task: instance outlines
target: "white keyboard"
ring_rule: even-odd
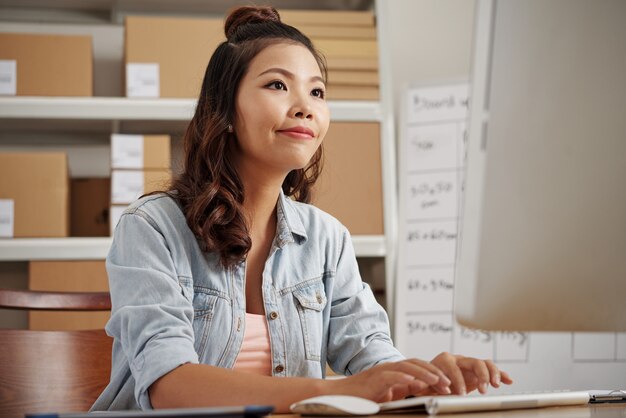
[[[434,396],[410,398],[380,404],[380,411],[397,412],[415,409],[425,410],[429,415],[451,413],[479,411],[536,408],[543,407],[587,404],[591,398],[588,391],[546,391],[544,392],[534,392],[461,396],[452,395],[448,396]]]

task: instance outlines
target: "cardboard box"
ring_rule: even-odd
[[[13,230],[13,237],[68,237],[70,228],[69,215],[69,179],[67,154],[57,152],[35,153],[10,153],[0,153],[0,199],[13,201],[14,210],[13,217],[14,221]]]
[[[340,26],[370,27],[375,25],[375,19],[373,11],[326,10],[299,10],[281,9],[279,12],[282,21],[287,24],[298,27],[298,25]]]
[[[2,75],[0,83],[0,95],[37,96],[93,96],[93,63],[92,36],[26,34],[0,33],[0,71]]]
[[[375,26],[351,26],[339,25],[331,26],[304,24],[297,24],[296,27],[308,37],[313,39],[322,38],[349,39],[376,39],[377,35],[376,28]]]
[[[130,97],[166,97],[197,98],[208,62],[216,47],[225,39],[223,31],[223,21],[219,19],[144,17],[140,16],[127,16],[125,22],[125,43],[126,87],[125,96]]]
[[[367,70],[378,71],[378,57],[353,57],[331,56],[326,58],[328,67],[331,74],[333,70],[358,70],[360,71]]]
[[[164,190],[168,190],[172,177],[170,170],[113,170],[111,174],[111,203],[115,205],[120,205],[129,204],[136,200],[143,195],[155,191]]]
[[[316,183],[313,198],[313,204],[336,217],[346,226],[353,235],[379,235],[384,234],[380,128],[378,123],[362,123],[332,122],[324,141],[324,164],[322,174]]]
[[[354,86],[342,85],[328,84],[327,89],[327,100],[379,100],[379,88],[376,86]]]
[[[378,49],[377,40],[365,39],[331,39],[321,38],[312,40],[316,48],[326,57],[332,57],[336,56],[344,58],[364,58],[377,59],[378,55]]]
[[[109,215],[110,187],[111,182],[110,178],[77,178],[71,180],[71,204],[70,208],[71,218],[71,236],[78,237],[88,237],[109,236]]]
[[[30,261],[29,266],[29,289],[41,291],[93,292],[109,290],[108,281],[104,259],[95,261]],[[110,312],[106,311],[82,312],[71,312],[31,311],[29,315],[29,329],[38,330],[68,330],[91,329],[103,329],[110,316]]]
[[[336,70],[329,71],[328,83],[333,85],[356,86],[369,86],[378,87],[379,83],[379,78],[378,71],[358,71]]]
[[[171,166],[171,148],[170,150],[171,139],[169,135],[133,135],[113,134],[111,137],[111,167],[114,169],[169,169]]]

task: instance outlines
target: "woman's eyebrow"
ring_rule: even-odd
[[[274,67],[266,70],[260,73],[257,77],[257,78],[269,73],[278,73],[290,79],[294,79],[295,78],[294,74],[284,68]],[[324,84],[326,84],[321,76],[312,76],[309,81],[318,81]]]

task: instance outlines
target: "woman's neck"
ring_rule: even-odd
[[[241,178],[244,188],[244,201],[243,206],[247,219],[251,235],[264,235],[267,231],[268,226],[275,225],[276,221],[276,208],[278,199],[284,178],[273,177],[259,175],[257,176],[242,176]]]

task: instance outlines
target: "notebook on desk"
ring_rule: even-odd
[[[148,410],[142,411],[138,410],[116,411],[85,413],[42,413],[26,414],[25,418],[260,418],[269,414],[273,411],[273,406],[248,406],[244,407],[195,408]]]

